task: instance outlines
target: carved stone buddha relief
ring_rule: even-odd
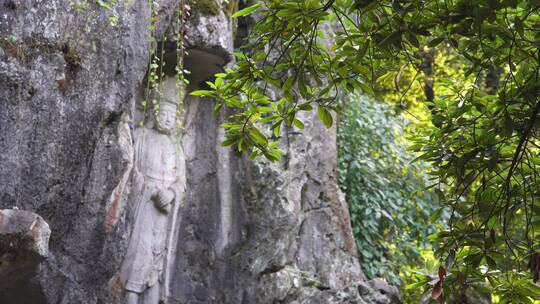
[[[151,95],[157,106],[150,110],[147,121],[135,130],[135,162],[133,178],[133,188],[129,201],[132,215],[133,227],[126,256],[121,269],[121,279],[126,292],[125,297],[127,304],[152,304],[165,303],[169,293],[168,289],[169,267],[174,256],[173,252],[175,239],[174,227],[179,219],[186,185],[185,160],[179,126],[183,118],[179,117],[184,95],[183,88],[179,86],[176,78],[167,76]]]

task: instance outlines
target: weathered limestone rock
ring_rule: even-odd
[[[110,9],[101,8],[96,1],[60,0],[0,0],[0,172],[0,208],[18,207],[41,215],[51,226],[50,252],[33,277],[36,294],[20,294],[22,303],[102,303],[152,303],[151,288],[159,285],[159,298],[168,303],[362,303],[357,286],[365,280],[358,263],[346,205],[337,185],[335,129],[326,130],[313,115],[302,135],[286,129],[281,142],[288,153],[282,162],[271,164],[263,160],[253,162],[221,145],[224,133],[220,127],[228,113],[213,116],[213,100],[189,96],[185,98],[182,136],[174,138],[138,125],[142,117],[138,106],[143,99],[150,52],[150,18],[157,12],[154,36],[167,47],[166,61],[175,57],[173,35],[167,33],[168,25],[177,30],[176,9],[178,2],[173,0],[153,1],[154,13],[146,1],[119,1]],[[186,68],[192,71],[190,91],[196,89],[231,60],[235,30],[230,15],[236,1],[206,0],[210,9],[195,5],[198,1],[191,1],[193,11],[187,30],[189,55],[185,58]],[[133,291],[128,281],[134,277],[126,268],[139,267],[137,242],[151,239],[147,229],[153,229],[157,222],[162,229],[149,244],[159,248],[148,258],[152,271],[144,274],[143,287]],[[147,182],[149,173],[158,167],[166,171],[154,187],[166,191],[156,196],[139,188]],[[168,163],[155,164],[157,158],[185,162],[185,173],[170,172]],[[162,210],[163,221],[158,220],[158,213],[148,213],[144,220],[136,213],[143,204],[151,212]],[[177,141],[184,151],[169,148],[167,138]],[[172,175],[182,176],[183,182],[173,181]],[[148,145],[147,131],[155,141]]]
[[[0,210],[0,303],[43,303],[38,300],[32,302],[30,296],[34,296],[39,297],[40,290],[35,285],[32,281],[37,272],[39,264],[48,256],[48,246],[50,231],[48,224],[39,216],[31,212],[12,209]]]
[[[401,303],[401,297],[397,288],[393,286],[390,286],[385,282],[379,279],[374,279],[364,283],[359,284],[359,291],[362,297],[365,301],[369,303],[380,304],[388,304]]]
[[[151,13],[147,1],[120,1],[109,10],[100,7],[96,1],[47,0],[1,0],[0,5],[0,152],[0,209],[15,206],[22,210],[30,210],[42,216],[50,224],[51,233],[49,258],[42,263],[36,283],[42,290],[42,298],[31,298],[36,303],[96,303],[108,294],[107,288],[110,280],[119,269],[126,250],[130,226],[125,221],[125,197],[130,191],[133,160],[133,117],[131,112],[147,69],[150,45],[149,25]],[[175,0],[159,0],[162,22],[156,25],[157,36],[164,31],[164,24],[174,12]],[[111,25],[110,17],[117,17],[117,25]],[[110,303],[109,298],[101,303]]]
[[[346,205],[337,187],[335,141],[330,140],[326,142],[324,138],[335,138],[335,129],[325,129],[314,116],[308,119],[307,132],[299,134],[286,129],[282,141],[287,153],[282,163],[271,164],[261,159],[255,163],[243,160],[236,175],[237,180],[242,181],[241,189],[245,202],[241,208],[245,210],[244,225],[232,231],[243,242],[230,244],[236,266],[232,268],[241,270],[238,276],[244,276],[248,272],[254,277],[242,284],[253,288],[237,299],[243,299],[249,303],[271,303],[278,300],[288,302],[310,303],[316,301],[322,303],[348,303],[344,301],[330,300],[337,293],[347,294],[350,286],[354,291],[356,285],[364,279],[356,258],[356,247],[352,238]],[[282,280],[283,271],[293,278],[290,280]],[[278,298],[275,289],[286,290]],[[239,246],[244,250],[238,251],[234,246]]]
[[[195,0],[190,2],[193,14],[186,26],[186,30],[188,34],[187,46],[189,47],[189,54],[185,61],[185,67],[192,72],[191,78],[195,80],[206,80],[211,79],[214,74],[221,72],[224,66],[232,60],[232,55],[234,36],[234,29],[232,21],[230,17],[235,7],[236,0]]]

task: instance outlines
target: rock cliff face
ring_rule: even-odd
[[[121,270],[135,224],[132,199],[137,155],[135,130],[141,117],[140,105],[144,91],[151,46],[150,19],[155,21],[154,39],[166,42],[166,28],[177,28],[176,0],[147,1],[137,0],[115,1],[108,8],[95,1],[73,0],[0,0],[0,168],[0,209],[16,207],[37,213],[49,224],[51,231],[48,256],[41,264],[33,281],[38,291],[18,298],[20,303],[125,303],[125,291]],[[184,127],[181,142],[185,156],[185,190],[168,246],[170,250],[165,264],[167,293],[163,298],[166,303],[361,303],[356,286],[365,280],[358,264],[346,206],[337,186],[335,129],[326,130],[314,118],[304,134],[285,132],[282,140],[288,154],[281,163],[270,164],[262,160],[250,162],[243,156],[220,146],[223,135],[219,126],[227,113],[213,116],[213,101],[188,96],[182,104]],[[189,55],[185,58],[186,66],[192,73],[191,91],[231,60],[235,30],[229,16],[234,4],[218,0],[197,0],[190,3],[193,9],[187,28]]]

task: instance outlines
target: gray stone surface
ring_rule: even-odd
[[[149,22],[151,13],[147,1],[130,0],[120,1],[111,10],[103,9],[94,1],[58,0],[0,0],[0,173],[0,208],[16,207],[40,214],[51,227],[50,249],[32,281],[37,291],[28,301],[35,303],[125,303],[125,287],[120,270],[136,226],[130,195],[135,192],[136,147],[140,140],[134,131],[141,117],[137,107],[144,93],[150,46]],[[327,130],[312,116],[303,135],[286,129],[281,139],[287,154],[282,162],[271,164],[263,160],[251,162],[243,156],[220,146],[224,132],[219,127],[228,113],[212,116],[213,100],[187,96],[182,141],[186,163],[186,191],[168,249],[172,256],[165,264],[168,272],[169,303],[362,303],[357,286],[365,280],[358,263],[346,205],[337,185],[335,129]],[[227,2],[217,1],[218,13],[194,11],[187,27],[189,51],[185,64],[192,72],[192,90],[231,60],[234,31]],[[175,28],[175,0],[154,1],[158,10],[156,38],[161,41],[169,23]],[[118,23],[112,26],[110,16],[116,16]],[[83,8],[76,3],[88,3]]]
[[[186,30],[188,34],[186,44],[189,48],[189,55],[185,61],[186,68],[192,72],[192,79],[201,80],[208,80],[215,74],[223,70],[223,66],[232,59],[232,55],[234,36],[234,25],[230,17],[230,11],[237,0],[195,0],[191,2],[192,9],[190,21],[186,26]],[[208,8],[212,8],[209,12]]]
[[[105,294],[108,282],[120,265],[127,245],[127,226],[122,218],[123,196],[129,189],[129,178],[132,159],[130,152],[132,125],[131,113],[136,95],[143,82],[147,67],[149,48],[149,25],[150,12],[146,1],[119,1],[112,11],[100,8],[96,1],[85,1],[89,5],[78,12],[74,3],[82,1],[52,0],[1,0],[0,5],[0,152],[0,207],[9,208],[13,206],[40,214],[50,225],[51,233],[49,258],[41,265],[37,280],[48,303],[96,303]],[[118,24],[112,27],[108,19],[114,14],[118,17]],[[160,1],[164,7],[174,1]]]
[[[380,279],[374,279],[360,284],[358,289],[362,297],[366,302],[376,304],[395,304],[402,303],[401,297],[399,291],[396,287],[387,285],[387,283]]]

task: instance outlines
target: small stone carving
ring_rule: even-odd
[[[185,159],[177,132],[178,124],[176,117],[178,101],[182,99],[182,92],[178,86],[175,78],[165,78],[158,92],[153,94],[159,102],[159,108],[155,109],[156,114],[153,123],[153,127],[145,126],[138,128],[135,132],[135,164],[133,180],[133,190],[130,200],[131,208],[134,208],[134,226],[128,249],[121,272],[122,279],[126,290],[126,303],[131,304],[157,304],[161,301],[165,302],[168,293],[165,273],[172,233],[176,218],[177,211],[183,199],[185,184]]]

